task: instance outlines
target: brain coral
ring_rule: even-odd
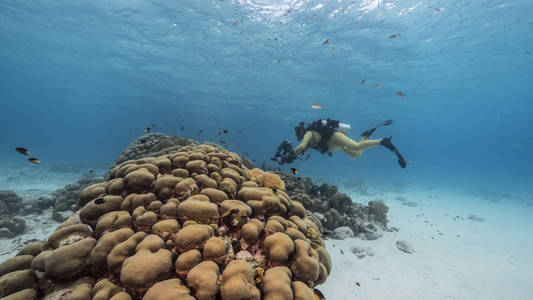
[[[211,144],[183,146],[178,152],[158,156],[125,161],[110,170],[108,182],[88,187],[82,194],[80,202],[85,204],[77,213],[61,224],[48,240],[30,243],[13,258],[0,265],[0,296],[12,299],[216,299],[228,300],[251,299],[314,299],[312,288],[324,282],[331,270],[331,262],[317,225],[307,217],[302,205],[286,195],[284,182],[275,174],[256,169],[248,170],[238,155]]]

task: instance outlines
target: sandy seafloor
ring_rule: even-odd
[[[533,207],[530,200],[507,199],[496,202],[470,195],[461,190],[443,189],[427,189],[412,187],[402,193],[379,192],[372,196],[349,195],[359,203],[382,198],[389,207],[389,228],[395,227],[398,231],[385,232],[382,238],[370,241],[354,238],[342,240],[326,239],[326,245],[332,259],[333,269],[326,283],[318,287],[325,295],[328,300],[359,299],[371,300],[381,299],[533,299]],[[3,167],[0,173],[0,189],[14,190],[23,198],[38,197],[78,180],[82,173],[50,173],[44,168],[25,168],[15,169]],[[59,223],[51,220],[51,209],[38,215],[23,216],[27,223],[26,233],[15,238],[0,240],[0,262],[13,256],[26,239],[46,239]],[[408,254],[396,249],[396,240],[404,240],[411,244],[414,254]],[[370,254],[360,259],[351,250],[352,246],[370,248]],[[410,202],[417,202],[416,208],[408,206],[395,199],[400,196]],[[474,214],[484,219],[482,222],[468,219],[468,214]],[[340,191],[350,194],[350,190],[344,190],[340,187]],[[529,199],[531,195],[524,195],[524,199]]]
[[[384,193],[378,198],[383,198],[389,207],[389,227],[399,228],[398,232],[386,232],[380,239],[369,241],[353,238],[342,240],[330,240],[326,242],[333,264],[333,269],[325,284],[320,289],[330,299],[397,299],[518,299],[533,299],[533,207],[530,200],[505,200],[494,202],[467,194],[463,191],[433,189],[429,191],[412,188],[403,194]],[[353,246],[372,248],[374,255],[359,259],[349,250]],[[396,249],[396,240],[404,240],[410,243],[415,252],[411,255]],[[396,200],[398,196],[420,204],[416,207],[409,207]],[[470,213],[483,218],[481,222],[468,219]],[[353,195],[352,199],[363,199],[364,197]],[[455,217],[460,215],[464,220]],[[531,195],[523,195],[529,199]]]

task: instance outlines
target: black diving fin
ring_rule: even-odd
[[[378,124],[372,128],[368,130],[367,130],[360,135],[365,136],[368,138],[370,137],[377,128],[383,126],[387,126],[391,124],[392,124],[392,119],[391,121],[390,119]]]
[[[400,164],[401,168],[405,168],[406,167],[406,163],[403,157],[396,148],[391,142],[391,138],[383,138],[380,144],[396,154],[398,158],[398,163]]]
[[[383,126],[387,126],[391,124],[392,124],[392,120],[387,120],[385,121],[379,125],[375,127],[378,127],[382,125]]]
[[[403,157],[398,151],[396,148],[395,151],[394,151],[398,158],[398,163],[400,164],[401,168],[405,168],[406,167],[406,163]]]

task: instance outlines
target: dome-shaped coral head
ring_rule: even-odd
[[[45,299],[53,299],[59,291],[68,291],[64,298],[125,299],[247,300],[272,299],[324,299],[322,295],[312,291],[314,287],[326,281],[331,269],[331,262],[315,220],[309,218],[303,206],[291,199],[284,191],[284,183],[276,174],[266,173],[259,169],[248,170],[237,155],[218,147],[206,144],[195,146],[183,146],[176,152],[154,157],[126,161],[112,169],[109,181],[87,188],[81,195],[79,213],[59,226],[46,242],[47,246],[32,253],[31,269],[25,264],[8,263],[21,266],[7,275],[3,297],[25,291]],[[21,285],[10,279],[14,274],[22,278],[29,285]],[[37,281],[34,272],[39,272]]]
[[[181,201],[186,199],[191,196],[196,195],[199,193],[198,186],[193,178],[186,178],[178,183],[175,188],[175,190],[176,198]]]
[[[236,233],[240,234],[240,230],[242,226],[247,222],[249,218],[253,213],[252,208],[245,203],[241,201],[237,200],[225,200],[221,203],[220,208],[221,223],[229,229],[229,232]]]

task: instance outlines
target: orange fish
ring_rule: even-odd
[[[322,105],[318,103],[315,103],[310,106],[314,109],[325,109],[325,106]]]
[[[398,97],[399,96],[403,98],[406,96],[400,91],[398,91],[395,93]]]

